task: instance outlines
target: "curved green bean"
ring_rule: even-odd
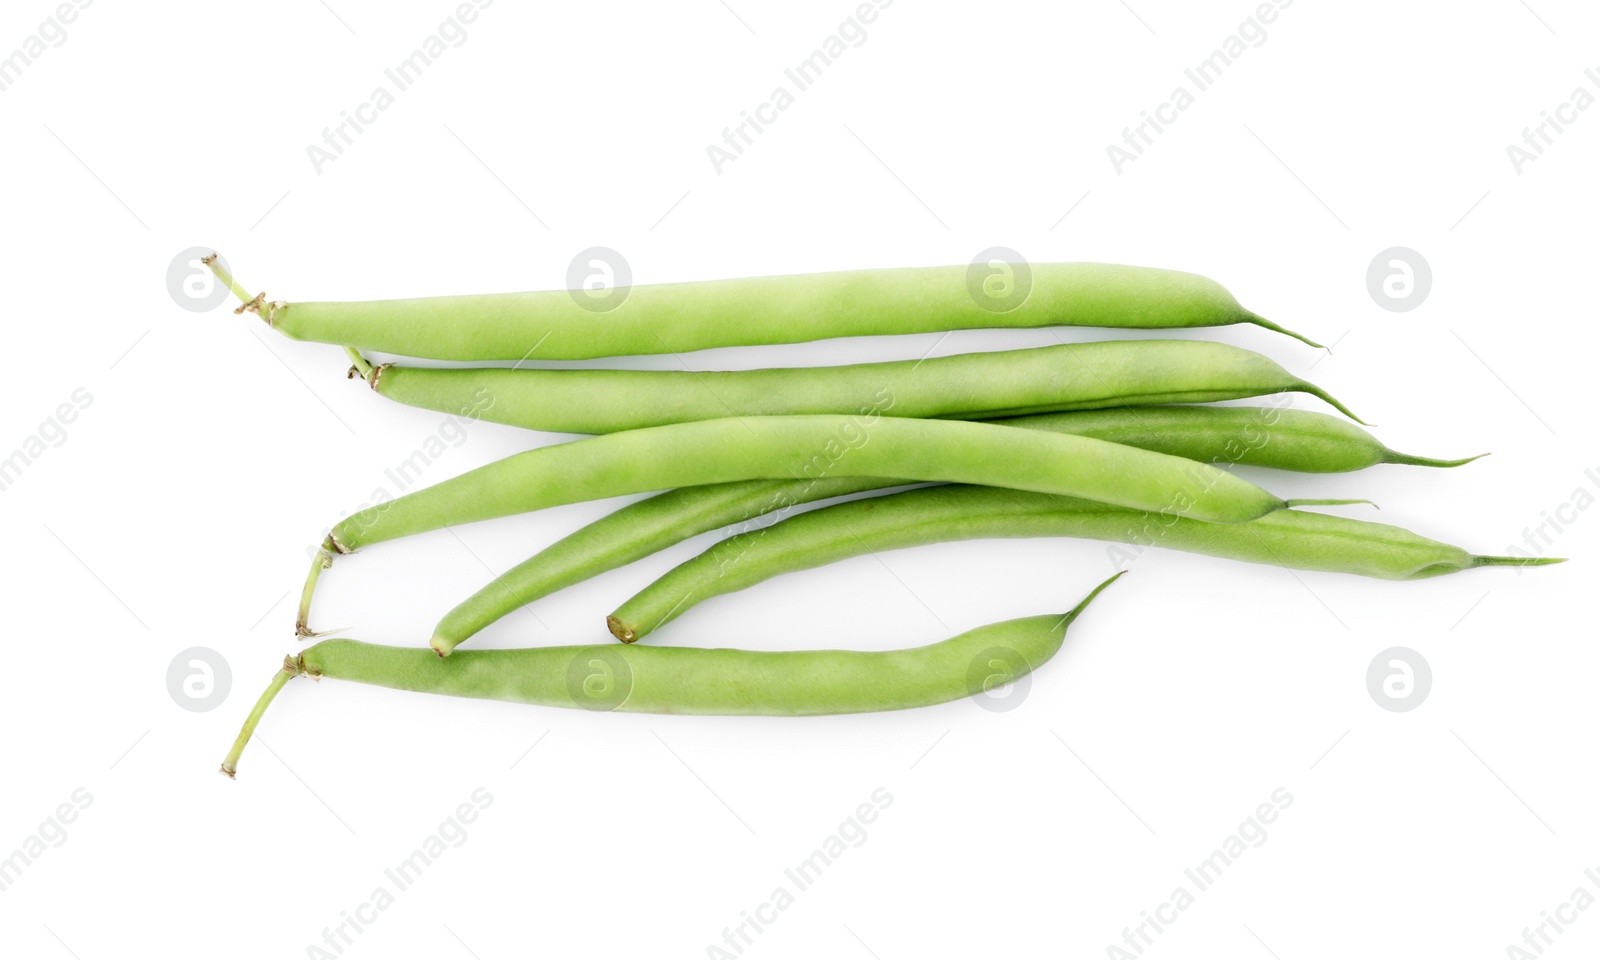
[[[727,540],[675,568],[624,603],[607,620],[612,633],[626,643],[639,639],[709,598],[740,590],[775,576],[865,554],[937,542],[992,538],[1077,537],[1168,548],[1223,558],[1309,570],[1347,573],[1389,580],[1416,580],[1483,566],[1556,563],[1560,560],[1479,556],[1394,526],[1293,510],[1278,511],[1246,524],[1209,524],[1174,515],[1160,516],[1080,499],[993,488],[955,485],[914,490],[826,507],[784,520],[730,547]]]
[[[504,573],[450,611],[437,625],[429,644],[441,656],[447,656],[461,643],[511,612],[559,590],[650,555],[698,534],[805,503],[892,485],[893,481],[877,478],[826,478],[813,481],[747,481],[676,489],[624,507],[565,537]],[[1027,416],[1004,421],[1007,425],[1076,434],[1215,464],[1232,463],[1311,472],[1351,471],[1383,462],[1451,467],[1474,458],[1444,461],[1393,452],[1362,429],[1326,414],[1277,408],[1203,407],[1133,407],[1114,410]]]
[[[462,652],[442,663],[425,649],[374,645],[343,639],[321,641],[286,661],[253,709],[221,768],[230,778],[258,722],[279,691],[294,676],[328,677],[411,691],[582,709],[666,714],[810,716],[908,709],[974,696],[1013,681],[1046,663],[1061,647],[1068,628],[1115,576],[1100,584],[1068,613],[1017,619],[985,626],[927,646],[881,652],[834,650],[773,652],[675,647],[620,647],[614,644]]]
[[[953,481],[1082,496],[1141,509],[1176,513],[1214,522],[1241,522],[1289,506],[1287,502],[1217,467],[1095,439],[982,423],[867,416],[738,417],[683,423],[610,434],[526,451],[347,517],[332,528],[309,573],[296,629],[308,635],[307,613],[317,579],[335,554],[426,531],[587,500],[737,480],[836,477],[897,477],[906,482]]]
[[[679,422],[737,416],[858,413],[873,408],[897,417],[983,419],[1046,412],[1171,403],[1199,403],[1297,391],[1317,396],[1355,420],[1360,419],[1322,389],[1295,376],[1264,355],[1224,344],[1189,339],[1093,342],[915,360],[819,367],[721,371],[671,371],[467,368],[443,369],[387,364],[374,368],[367,380],[380,395],[411,406],[457,414],[469,411],[481,419],[544,431],[595,434]]]
[[[1004,313],[970,280],[968,266],[907,268],[631,286],[615,307],[598,312],[581,291],[554,291],[350,302],[268,302],[263,294],[252,300],[213,257],[209,266],[275,329],[288,337],[421,358],[473,361],[563,360],[686,352],[715,347],[792,343],[840,337],[904,334],[979,328],[1029,328],[1061,325],[1156,329],[1187,328],[1252,323],[1320,346],[1245,309],[1219,283],[1194,274],[1163,269],[1091,263],[1032,263],[1026,299]]]

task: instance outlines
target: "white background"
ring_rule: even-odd
[[[559,287],[575,252],[599,243],[624,252],[638,282],[945,263],[1002,243],[1036,261],[1090,259],[1186,268],[1220,279],[1253,309],[1332,344],[1331,356],[1255,328],[1191,332],[1265,352],[1349,401],[1393,447],[1431,455],[1495,454],[1452,473],[1393,467],[1322,478],[1240,470],[1284,496],[1372,496],[1387,522],[1498,554],[1596,482],[1593,261],[1599,109],[1590,109],[1519,175],[1505,150],[1600,68],[1599,13],[1575,1],[1295,4],[1135,162],[1116,173],[1105,151],[1251,15],[1251,2],[896,3],[721,176],[705,153],[852,12],[852,3],[496,4],[336,161],[316,172],[306,152],[454,10],[450,2],[124,5],[101,0],[0,94],[6,173],[0,185],[7,371],[0,383],[0,455],[20,447],[80,387],[93,402],[0,497],[9,664],[0,856],[21,845],[80,787],[93,802],[0,896],[7,952],[34,957],[303,957],[480,786],[494,802],[342,955],[492,958],[537,955],[702,957],[880,786],[894,798],[865,835],[746,948],[745,957],[1103,956],[1280,786],[1294,800],[1254,846],[1144,951],[1164,957],[1498,956],[1571,896],[1600,857],[1595,811],[1592,551],[1600,514],[1581,511],[1548,551],[1579,562],[1526,572],[1498,568],[1406,585],[1151,552],[1081,620],[1018,710],[991,714],[965,701],[902,714],[802,720],[599,715],[409,695],[333,682],[289,685],[231,783],[215,767],[284,652],[309,547],[440,429],[442,416],[393,405],[349,381],[338,349],[283,340],[249,317],[179,310],[163,284],[172,257],[193,245],[222,250],[246,285],[284,299],[345,299]],[[916,645],[999,619],[1063,609],[1112,569],[1103,543],[1042,540],[958,544],[857,559],[707,603],[663,632],[658,642],[759,647]],[[440,532],[345,557],[323,580],[316,621],[365,640],[422,644],[437,617],[490,576],[617,505],[606,501]],[[604,613],[712,539],[708,536],[545,600],[483,636],[494,647],[605,639]],[[705,368],[919,357],[937,336],[697,354]],[[1433,667],[1432,695],[1410,713],[1382,711],[1366,691],[1368,662],[1393,645],[1414,647]],[[167,691],[168,662],[193,645],[215,649],[232,665],[231,695],[210,713],[181,710]],[[1401,244],[1432,264],[1432,295],[1410,313],[1377,307],[1364,279],[1374,255]],[[478,424],[427,472],[430,484],[552,437]],[[53,4],[19,0],[0,11],[0,56],[37,31]],[[1050,331],[959,332],[936,353],[1053,343]],[[1600,910],[1585,911],[1546,951],[1576,958],[1600,947]]]

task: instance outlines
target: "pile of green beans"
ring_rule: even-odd
[[[448,656],[461,643],[507,614],[554,592],[655,553],[693,536],[808,503],[890,486],[885,480],[870,477],[787,481],[752,481],[679,488],[624,507],[560,540],[500,576],[453,609],[437,625],[429,644],[441,656]],[[1258,407],[1157,407],[1026,416],[1002,422],[1015,426],[1076,434],[1214,464],[1240,464],[1309,472],[1348,472],[1383,463],[1454,467],[1476,458],[1444,460],[1413,456],[1390,450],[1361,428],[1322,413]]]
[[[875,416],[732,417],[645,428],[539,448],[515,455],[350,516],[334,525],[314,562],[302,595],[296,630],[309,636],[309,610],[317,581],[335,555],[418,533],[577,502],[659,490],[756,479],[899,478],[899,482],[962,482],[1090,498],[1141,510],[1174,511],[1209,522],[1240,523],[1305,501],[1286,501],[1214,465],[1084,436],[989,423],[898,418]]]
[[[733,370],[522,369],[522,364],[961,329],[1087,326],[1143,330],[1254,324],[1317,345],[1250,312],[1214,280],[1176,271],[1087,263],[1034,264],[1022,298],[998,312],[970,289],[968,267],[934,267],[629,287],[601,314],[567,291],[339,303],[271,301],[248,293],[212,256],[206,262],[248,310],[291,339],[339,344],[374,392],[406,405],[535,430],[590,436],[528,450],[345,517],[327,532],[302,591],[295,632],[306,638],[317,580],[336,555],[423,532],[594,499],[653,493],[543,548],[450,610],[435,626],[428,649],[326,639],[284,659],[221,766],[229,777],[275,696],[294,676],[328,677],[417,692],[594,710],[684,714],[806,716],[905,709],[980,695],[1040,667],[1060,649],[1068,627],[1119,572],[1066,613],[997,622],[930,645],[889,651],[761,651],[630,645],[706,600],[792,572],[871,552],[978,538],[1073,537],[1162,547],[1240,561],[1393,580],[1415,580],[1481,567],[1561,562],[1480,555],[1393,526],[1308,512],[1299,507],[1367,502],[1348,499],[1286,500],[1232,473],[1233,466],[1338,474],[1385,464],[1453,468],[1477,458],[1439,459],[1396,452],[1371,435],[1339,400],[1265,356],[1233,346],[1194,340],[1111,341],[830,367]],[[512,610],[715,529],[733,533],[628,598],[605,620],[617,643],[484,651],[456,649]],[[371,363],[362,351],[439,361],[516,362],[516,368]],[[1290,393],[1313,395],[1349,419],[1285,407]],[[1286,398],[1272,406],[1207,406],[1266,395]]]

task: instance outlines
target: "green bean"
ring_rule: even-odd
[[[1252,323],[1320,346],[1245,309],[1220,284],[1195,274],[1151,268],[1089,263],[1032,264],[1030,287],[1021,303],[1001,313],[989,308],[1000,304],[970,286],[968,266],[891,269],[634,286],[616,294],[621,304],[603,313],[579,303],[584,292],[554,291],[353,302],[268,302],[264,294],[251,298],[213,256],[208,265],[270,326],[289,337],[414,357],[448,360],[563,360],[686,352],[715,347],[791,343],[841,337],[919,333],[978,328],[1030,328],[1063,325],[1143,329],[1186,328]]]
[[[756,480],[676,489],[627,506],[571,534],[504,573],[450,611],[436,626],[429,645],[446,657],[462,642],[516,609],[573,584],[633,562],[699,534],[774,511],[782,513],[796,505],[888,486],[892,481],[876,478],[781,481]],[[1232,463],[1314,472],[1353,471],[1382,462],[1454,467],[1471,459],[1440,460],[1395,453],[1358,427],[1324,414],[1276,408],[1202,407],[1133,407],[1115,410],[1037,415],[1001,421],[1007,425],[1082,435],[1215,464]]]
[[[441,664],[425,649],[374,645],[343,639],[326,640],[288,658],[252,710],[220,769],[232,778],[241,755],[262,715],[280,690],[294,676],[328,677],[417,692],[596,710],[678,714],[808,716],[884,711],[927,706],[985,693],[1039,668],[1061,648],[1067,629],[1115,576],[1100,584],[1068,613],[1017,619],[985,626],[927,646],[883,652],[835,650],[773,652],[675,647],[619,647],[614,644],[462,652]]]
[[[440,369],[388,364],[375,367],[368,381],[379,394],[408,405],[544,431],[595,434],[679,422],[737,416],[854,413],[875,407],[896,417],[983,419],[1043,412],[1094,409],[1141,404],[1200,403],[1299,390],[1321,398],[1353,419],[1360,419],[1322,389],[1295,376],[1265,356],[1225,344],[1187,340],[1096,342],[902,361],[822,367],[709,372],[685,371],[460,368]]]
[[[304,635],[311,596],[320,573],[336,554],[422,532],[587,500],[734,480],[833,477],[897,477],[909,482],[942,481],[977,483],[1087,497],[1139,509],[1176,512],[1202,520],[1228,523],[1249,520],[1290,504],[1260,488],[1213,466],[1095,439],[981,423],[868,416],[738,417],[682,423],[611,434],[526,451],[345,518],[333,527],[308,576],[297,627]]]
[[[1186,515],[1213,522],[1241,522],[1285,507],[1285,501],[1215,467],[1094,439],[981,423],[866,416],[735,417],[652,427],[548,446],[517,454],[347,518],[330,531],[339,552],[448,526],[527,512],[551,506],[670,488],[757,478],[887,476],[913,481],[955,481],[1091,497],[1115,504],[1153,510],[1172,509],[1177,501]]]
[[[1392,580],[1416,580],[1484,566],[1555,563],[1557,559],[1524,560],[1512,557],[1478,556],[1394,526],[1293,510],[1275,512],[1249,523],[1217,524],[1198,522],[1173,514],[1160,516],[1080,499],[993,488],[956,485],[921,489],[822,508],[787,519],[755,534],[725,541],[673,569],[624,603],[607,620],[612,633],[625,642],[635,641],[709,598],[740,590],[775,576],[865,554],[937,542],[992,538],[1077,537],[1168,548],[1212,556],[1305,570],[1338,572]]]

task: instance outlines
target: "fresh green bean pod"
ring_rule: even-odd
[[[1251,323],[1315,344],[1247,310],[1219,283],[1194,274],[1163,269],[1091,263],[1045,263],[1003,268],[922,267],[620,287],[599,295],[568,290],[352,302],[266,302],[264,295],[251,303],[270,325],[288,337],[414,357],[468,361],[563,360],[686,352],[715,347],[792,343],[842,337],[906,334],[980,328],[1028,328],[1063,325],[1143,329],[1177,329]],[[1011,285],[985,286],[984,276],[1003,276],[1009,269]]]
[[[872,409],[897,417],[983,419],[1047,412],[1172,403],[1200,403],[1298,391],[1317,396],[1355,420],[1356,416],[1321,388],[1295,376],[1265,356],[1225,344],[1190,339],[1093,342],[915,360],[819,367],[721,371],[669,371],[471,368],[441,369],[392,364],[375,366],[367,380],[380,395],[408,405],[543,431],[595,434],[680,422],[738,416],[853,414]]]
[[[821,477],[900,477],[906,482],[945,481],[984,484],[1087,497],[1147,510],[1176,510],[1200,520],[1228,523],[1249,520],[1286,506],[1285,501],[1242,479],[1211,466],[1101,440],[980,423],[865,416],[737,417],[682,423],[606,435],[525,451],[348,517],[334,526],[330,534],[335,550],[346,553],[373,544],[431,530],[572,503],[671,488],[741,480]]]
[[[450,611],[437,625],[429,644],[442,656],[448,656],[459,644],[513,611],[561,589],[645,557],[696,535],[800,504],[892,485],[894,481],[876,478],[827,478],[814,481],[748,481],[676,489],[624,507],[556,542],[500,576]],[[1310,472],[1350,471],[1385,462],[1452,467],[1470,460],[1440,460],[1395,453],[1360,428],[1326,414],[1277,408],[1203,407],[1132,407],[1113,410],[1026,416],[1000,422],[1013,426],[1082,435],[1209,463],[1234,463]]]
[[[626,643],[639,639],[709,598],[740,590],[779,575],[866,554],[938,542],[999,538],[1076,537],[1167,548],[1217,557],[1305,570],[1337,572],[1391,580],[1418,580],[1483,566],[1555,563],[1560,560],[1480,556],[1393,526],[1295,510],[1278,511],[1246,524],[1201,523],[1178,515],[1157,515],[1079,499],[987,487],[953,485],[920,489],[840,504],[803,513],[747,536],[726,540],[673,569],[628,600],[607,619],[612,633]]]
[[[885,711],[927,706],[982,694],[1039,668],[1061,648],[1067,629],[1116,575],[1096,588],[1068,613],[1023,618],[991,624],[927,646],[883,652],[828,650],[776,652],[676,647],[620,647],[614,644],[462,652],[442,663],[426,649],[375,645],[344,639],[325,640],[289,657],[253,709],[221,768],[230,778],[258,722],[286,681],[298,675],[340,679],[409,691],[591,710],[666,714],[808,716]]]

